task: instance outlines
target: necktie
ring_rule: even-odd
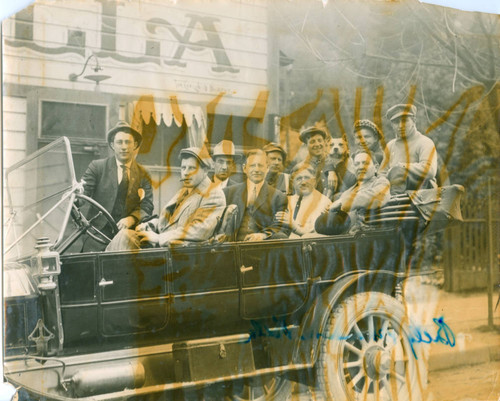
[[[302,199],[302,195],[300,195],[296,204],[293,215],[293,220],[295,220],[297,216],[301,205]]]
[[[251,192],[251,196],[250,197],[248,206],[253,206],[256,200],[257,196],[257,191],[256,186],[253,186],[253,188]]]
[[[127,166],[123,164],[122,166],[121,164],[122,172],[122,179],[120,183],[123,187],[128,188],[129,180],[128,172],[127,170]]]

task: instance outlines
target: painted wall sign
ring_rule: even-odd
[[[92,53],[98,57],[100,64],[112,78],[101,84],[102,91],[125,94],[150,92],[157,96],[169,92],[177,95],[192,94],[185,101],[197,100],[207,102],[206,98],[197,98],[198,95],[217,95],[220,91],[242,103],[252,104],[259,92],[266,89],[268,84],[268,45],[267,6],[259,2],[238,4],[227,10],[222,1],[206,2],[184,1],[181,8],[161,1],[136,2],[126,5],[106,0],[96,0],[91,2],[71,1],[52,5],[37,3],[5,21],[5,57],[18,59],[8,61],[6,65],[19,65],[17,71],[6,69],[6,81],[16,82],[21,75],[23,84],[76,89],[93,89],[92,84],[81,80],[72,84],[63,78],[82,68],[82,62]]]

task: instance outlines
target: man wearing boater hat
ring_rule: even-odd
[[[415,121],[417,111],[415,106],[410,104],[399,104],[390,108],[387,112],[387,117],[390,122],[396,137],[387,144],[387,148],[381,166],[380,175],[386,175],[390,182],[391,186],[391,194],[395,195],[404,193],[407,190],[412,190],[436,187],[437,160],[437,154],[435,146],[432,140],[418,132]]]
[[[214,146],[212,156],[214,163],[214,175],[212,181],[222,189],[235,184],[241,183],[242,179],[236,173],[236,163],[241,161],[242,157],[236,153],[235,147],[232,141],[227,140],[223,140]]]
[[[119,121],[107,134],[108,144],[115,154],[105,159],[96,160],[92,161],[83,176],[84,193],[98,202],[109,212],[116,222],[118,229],[133,228],[144,218],[150,216],[153,211],[153,195],[150,177],[144,168],[135,161],[137,151],[142,141],[142,135],[124,121]],[[88,237],[83,245],[83,251],[104,251],[105,245],[99,243]],[[101,216],[92,224],[109,237],[112,231],[105,219]],[[91,209],[88,217],[91,218],[97,214],[97,210]]]
[[[106,250],[110,251],[167,246],[173,242],[179,241],[186,242],[197,242],[209,239],[213,232],[226,204],[224,193],[220,187],[209,180],[207,173],[212,166],[212,161],[206,150],[195,147],[181,149],[180,155],[181,161],[181,179],[183,186],[170,200],[161,211],[159,219],[155,219],[138,225],[135,230],[121,230],[110,243]]]

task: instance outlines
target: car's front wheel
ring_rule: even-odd
[[[426,383],[426,374],[421,354],[412,352],[410,325],[403,305],[395,299],[385,294],[377,292],[359,293],[348,298],[333,310],[329,318],[327,329],[322,335],[321,349],[317,367],[318,386],[327,400],[371,401],[402,400],[419,400]]]

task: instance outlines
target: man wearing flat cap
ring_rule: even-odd
[[[387,112],[387,116],[395,133],[396,137],[387,144],[387,150],[384,156],[381,167],[380,174],[386,175],[391,184],[391,195],[401,194],[408,190],[431,188],[436,186],[437,158],[437,154],[435,146],[432,140],[418,132],[415,121],[417,111],[415,106],[410,104],[399,104],[390,108]]]
[[[327,141],[329,138],[329,134],[323,129],[315,127],[309,127],[302,131],[299,136],[300,141],[304,143],[307,146],[308,154],[303,162],[311,166],[315,170],[316,188],[319,192],[323,193],[327,186],[326,178],[323,173],[325,169],[327,149]]]
[[[268,172],[266,178],[266,182],[270,185],[288,195],[289,187],[290,175],[283,172],[287,154],[281,145],[272,142],[263,147],[263,151],[267,154],[268,168]]]
[[[364,119],[355,121],[353,129],[355,140],[355,144],[357,148],[363,150],[371,155],[373,161],[379,166],[382,162],[384,155],[384,153],[380,142],[383,136],[382,132],[376,124],[369,120]]]
[[[153,211],[153,194],[150,177],[144,167],[138,164],[135,160],[137,151],[142,141],[142,135],[124,121],[119,121],[107,134],[108,144],[115,154],[109,158],[92,161],[83,176],[84,193],[95,200],[105,208],[114,219],[119,229],[134,228],[141,220],[150,216]],[[83,251],[103,251],[105,246],[88,237],[83,245]],[[94,223],[95,227],[99,229],[109,237],[112,231],[104,217],[99,217]],[[90,218],[96,215],[98,211],[91,207],[88,217]]]
[[[167,246],[173,242],[198,242],[206,240],[212,236],[218,220],[222,213],[226,204],[224,193],[219,187],[211,182],[207,175],[208,171],[212,166],[212,161],[205,148],[190,147],[181,150],[180,154],[181,162],[181,179],[183,186],[170,200],[162,210],[159,219],[155,219],[137,226],[135,230],[121,230],[107,247],[108,251]]]
[[[236,153],[235,147],[232,141],[227,140],[223,140],[214,146],[212,156],[214,163],[214,175],[212,181],[223,189],[229,186],[243,182],[236,173],[236,163],[241,161],[242,157]]]

